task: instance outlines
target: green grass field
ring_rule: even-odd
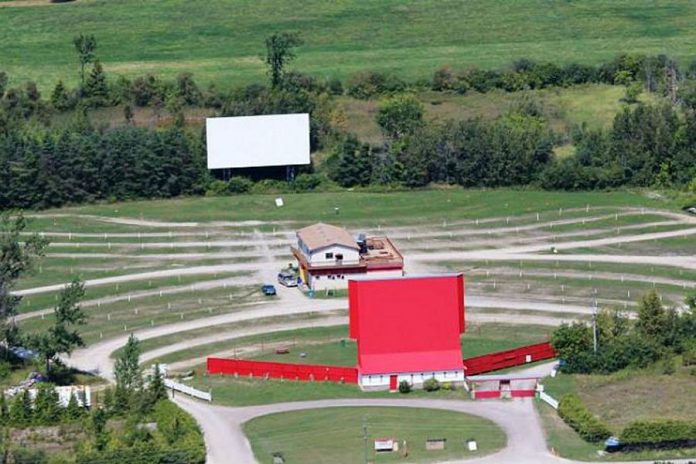
[[[646,369],[638,370],[627,369],[610,375],[559,375],[554,378],[548,378],[544,380],[545,390],[558,400],[568,393],[577,393],[589,409],[609,426],[617,436],[625,426],[632,421],[658,419],[696,420],[696,411],[692,406],[692,399],[696,393],[696,383],[688,368],[678,365],[675,374],[668,376],[663,374],[659,364]],[[556,412],[544,404],[539,404],[538,408],[546,432],[549,446],[555,449],[562,457],[583,460],[596,460],[598,446],[587,443],[559,418]],[[610,455],[607,460],[652,460],[686,458],[693,457],[693,449],[618,453]]]
[[[455,412],[410,408],[365,407],[361,408],[333,408],[274,414],[253,419],[243,426],[258,462],[269,462],[272,452],[282,452],[287,462],[344,464],[362,462],[364,448],[362,427],[364,422],[367,427],[370,462],[378,463],[401,462],[405,460],[400,452],[377,454],[373,451],[373,439],[392,437],[402,443],[407,442],[408,462],[428,462],[477,457],[491,453],[505,446],[506,442],[505,433],[493,423],[483,418]],[[425,451],[425,441],[429,438],[447,438],[446,450],[436,451]],[[472,438],[477,441],[479,451],[471,452],[466,449],[465,441]]]
[[[97,52],[108,72],[133,76],[153,72],[170,78],[183,71],[194,72],[203,83],[214,81],[225,87],[265,79],[261,56],[264,51],[263,40],[273,31],[300,30],[306,43],[299,51],[293,67],[318,76],[345,76],[364,69],[392,70],[406,79],[427,78],[441,65],[502,67],[521,57],[565,63],[573,61],[591,63],[609,60],[620,52],[664,53],[684,60],[696,56],[696,33],[692,27],[696,14],[696,4],[687,0],[667,0],[657,4],[651,0],[588,0],[581,2],[534,0],[512,3],[506,0],[428,0],[407,3],[391,0],[326,2],[317,0],[297,0],[256,2],[248,0],[152,0],[145,2],[134,0],[81,0],[75,3],[27,7],[4,7],[0,13],[0,61],[15,83],[27,79],[37,80],[44,89],[53,86],[59,77],[75,83],[79,74],[71,39],[80,32],[96,34],[99,45]]]
[[[242,221],[251,219],[265,221],[291,221],[297,224],[320,221],[342,224],[358,223],[371,225],[430,224],[436,226],[444,221],[469,220],[502,217],[526,214],[544,213],[542,220],[564,219],[573,214],[569,209],[589,207],[593,208],[650,207],[675,210],[679,204],[671,200],[650,198],[640,192],[623,191],[605,192],[549,192],[529,190],[507,190],[464,189],[454,188],[403,191],[383,193],[357,191],[295,194],[282,194],[286,205],[278,209],[273,200],[279,195],[241,195],[224,197],[186,198],[126,202],[115,205],[99,204],[49,211],[45,213],[90,214],[114,218],[125,217],[164,221]],[[101,228],[101,223],[85,218],[59,218],[54,218],[57,228],[65,220],[69,220],[75,231],[88,232]],[[41,222],[34,220],[29,226],[34,230],[41,230]],[[559,207],[565,211],[564,215],[558,215]]]

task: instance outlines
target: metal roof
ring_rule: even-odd
[[[319,223],[303,228],[297,231],[297,236],[306,246],[310,252],[331,246],[338,245],[357,250],[359,249],[356,241],[346,229],[339,227],[323,223]]]

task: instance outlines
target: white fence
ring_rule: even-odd
[[[170,379],[164,379],[165,386],[173,391],[177,391],[201,400],[212,402],[212,397],[211,393],[198,390],[190,386],[183,384],[175,382]]]
[[[548,404],[552,407],[557,410],[559,406],[559,402],[555,399],[543,391],[541,391],[540,394],[540,399]]]

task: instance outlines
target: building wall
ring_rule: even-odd
[[[324,275],[318,276],[309,274],[309,282],[308,284],[309,288],[315,291],[321,291],[331,289],[347,289],[348,285],[348,278],[346,274]]]
[[[309,262],[314,266],[318,266],[325,265],[330,266],[339,263],[346,265],[359,263],[359,251],[356,249],[352,249],[338,245],[325,248],[313,252],[307,256]],[[337,254],[343,255],[343,259],[339,262],[335,258]],[[331,254],[331,258],[327,258],[327,254]]]
[[[367,274],[369,277],[384,278],[395,277],[399,277],[404,276],[403,269],[392,269],[390,270],[368,270]]]
[[[456,370],[454,371],[448,371],[428,372],[401,374],[397,374],[397,384],[404,380],[408,381],[415,388],[422,388],[423,382],[428,379],[433,377],[441,383],[447,382],[456,383],[462,383],[465,379],[463,370]],[[382,375],[359,375],[358,382],[362,390],[381,390],[389,388],[390,378],[390,374]]]

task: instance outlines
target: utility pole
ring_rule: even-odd
[[[597,302],[595,299],[593,306],[592,314],[593,332],[593,346],[594,352],[596,355],[598,347],[597,326]]]
[[[362,426],[363,430],[364,452],[364,464],[368,464],[368,433],[367,420],[367,416],[363,416],[363,422]]]

